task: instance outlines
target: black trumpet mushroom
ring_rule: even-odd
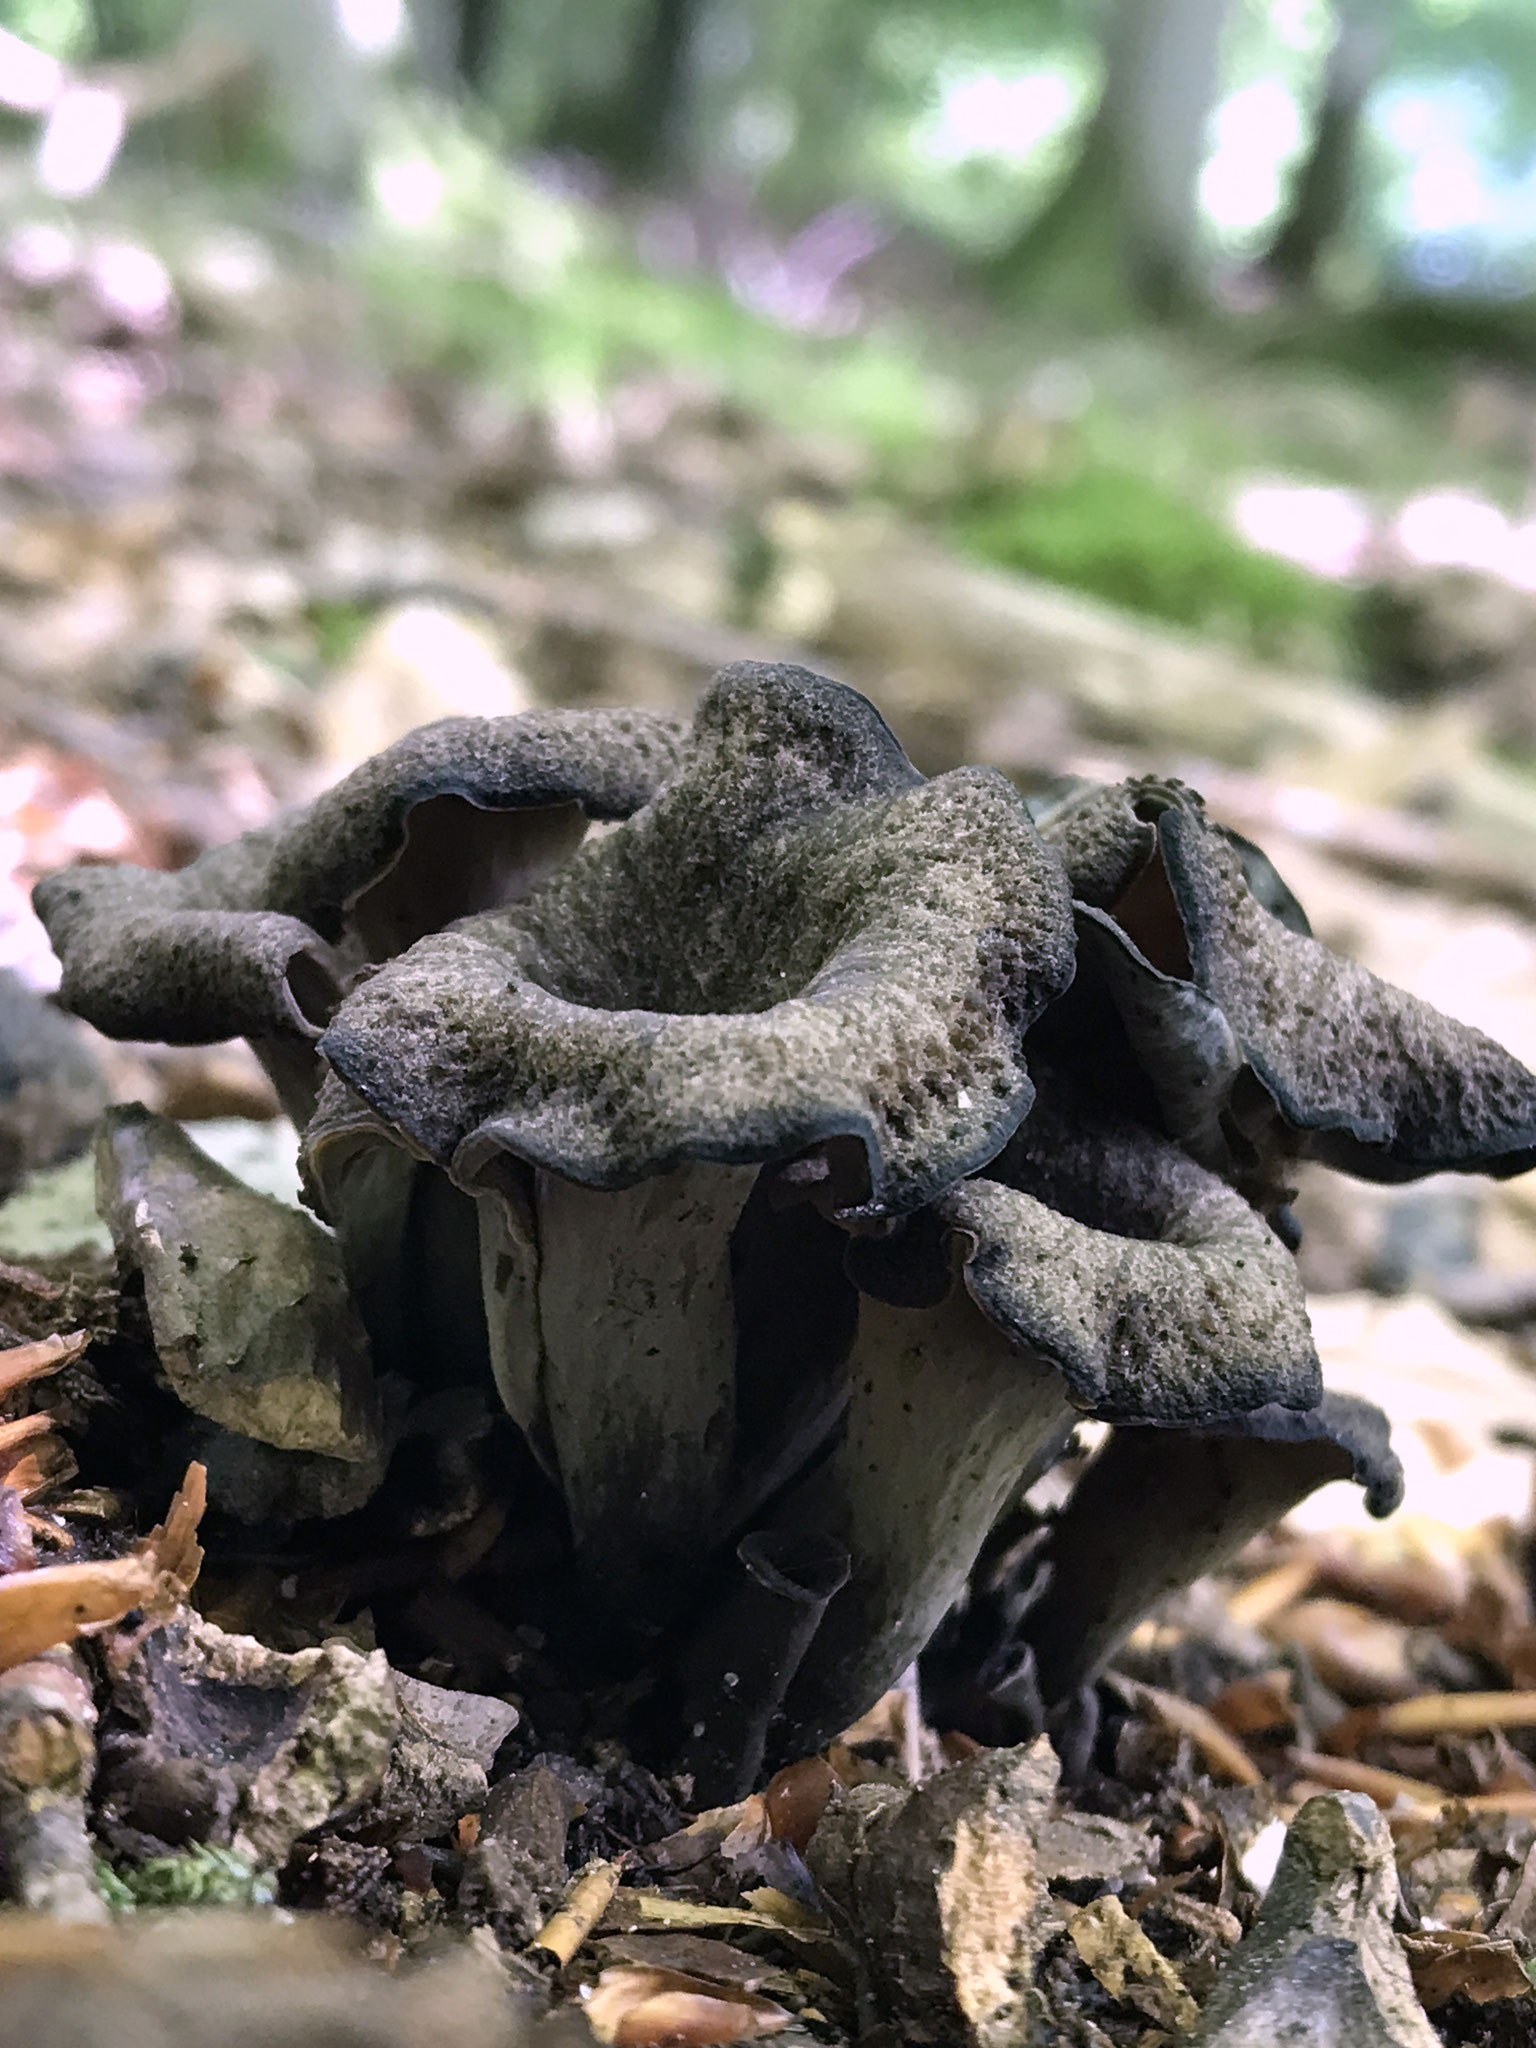
[[[1262,856],[1210,823],[1194,793],[1171,781],[1082,789],[1035,819],[1000,774],[969,768],[925,780],[863,697],[801,669],[744,663],[715,678],[688,728],[638,715],[565,712],[425,727],[295,816],[167,876],[90,868],[48,877],[36,898],[64,965],[64,1001],[106,1031],[183,1040],[250,1035],[304,1122],[303,1165],[381,1369],[401,1370],[422,1394],[470,1359],[543,1471],[582,1602],[664,1703],[642,1737],[722,1799],[850,1722],[915,1659],[963,1589],[991,1529],[1088,1416],[1113,1430],[1042,1541],[1048,1571],[1014,1645],[1046,1711],[1078,1696],[1144,1612],[1325,1480],[1353,1475],[1378,1514],[1395,1506],[1401,1479],[1377,1411],[1326,1396],[1286,1235],[1287,1170],[1301,1156],[1389,1180],[1445,1169],[1515,1172],[1536,1160],[1536,1079],[1490,1042],[1325,951]]]

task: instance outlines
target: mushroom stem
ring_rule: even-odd
[[[683,1607],[728,1522],[728,1492],[734,1453],[736,1324],[731,1284],[730,1239],[758,1169],[689,1163],[625,1190],[595,1191],[541,1170],[535,1178],[535,1216],[538,1244],[537,1312],[544,1359],[543,1389],[551,1447],[561,1478],[577,1553],[607,1603],[647,1622],[662,1622]]]
[[[851,1393],[846,1432],[834,1454],[785,1505],[780,1527],[822,1530],[846,1545],[852,1562],[849,1583],[835,1596],[786,1698],[782,1748],[787,1757],[818,1748],[870,1706],[913,1660],[959,1593],[991,1527],[1016,1483],[1052,1455],[1075,1421],[1060,1376],[1039,1355],[1013,1347],[985,1318],[961,1285],[935,1306],[907,1310],[865,1297],[849,1368]]]
[[[769,1730],[829,1604],[849,1578],[849,1556],[841,1544],[815,1531],[794,1537],[760,1531],[742,1539],[735,1552],[742,1570],[681,1659],[685,1692],[681,1719],[686,1735],[679,1768],[694,1775],[696,1805],[721,1805],[748,1795],[761,1774]]]
[[[1090,1683],[1136,1624],[1162,1600],[1217,1567],[1321,1484],[1350,1477],[1355,1464],[1348,1449],[1324,1437],[1295,1441],[1146,1428],[1117,1428],[1083,1475],[1054,1525],[1045,1553],[1051,1572],[1045,1592],[1028,1614],[1024,1631],[1033,1648],[1040,1696],[1048,1708],[1064,1701]]]

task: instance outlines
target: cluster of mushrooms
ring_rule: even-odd
[[[722,1796],[844,1728],[910,1665],[959,1595],[999,1514],[1060,1456],[1082,1417],[1114,1426],[1050,1531],[1015,1648],[1047,1710],[1077,1698],[1139,1617],[1326,1480],[1354,1476],[1380,1515],[1402,1484],[1379,1411],[1324,1391],[1293,1257],[1288,1181],[1304,1157],[1382,1182],[1449,1170],[1512,1174],[1536,1165],[1536,1079],[1493,1042],[1322,948],[1271,866],[1174,781],[1082,787],[1035,816],[1004,776],[978,767],[923,778],[862,696],[798,668],[744,663],[715,678],[690,725],[638,712],[552,711],[422,728],[296,814],[169,873],[87,866],[47,877],[35,899],[63,965],[62,1002],[112,1036],[191,1043],[247,1036],[301,1128],[308,1199],[331,1229],[376,1369],[423,1385],[473,1359],[551,1482],[589,1603],[674,1689],[682,1759]]]

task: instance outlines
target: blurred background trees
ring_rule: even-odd
[[[0,0],[0,228],[116,223],[177,268],[218,229],[254,236],[273,275],[332,274],[364,308],[347,341],[414,379],[478,387],[573,418],[651,370],[698,382],[762,416],[857,442],[870,488],[982,556],[1260,647],[1343,663],[1338,586],[1359,568],[1369,511],[1328,491],[1398,500],[1440,484],[1477,492],[1517,535],[1531,522],[1536,431],[1536,11],[1524,0],[783,0],[35,0]],[[1315,494],[1288,512],[1269,488],[1278,479]],[[750,514],[742,559],[768,558]]]
[[[79,187],[111,166],[112,99],[130,158],[156,148],[196,160],[199,100],[218,102],[201,127],[201,149],[331,191],[361,174],[369,130],[385,103],[425,91],[515,162],[562,161],[618,200],[659,197],[802,233],[828,207],[865,206],[880,238],[931,244],[1006,298],[1071,304],[1074,317],[1121,318],[1131,308],[1178,316],[1252,292],[1356,307],[1387,295],[1448,295],[1504,308],[1527,298],[1536,279],[1536,18],[1523,0],[1041,0],[787,0],[768,10],[741,0],[267,0],[3,0],[0,98],[40,127],[46,182]],[[225,52],[229,74],[210,78],[210,48]]]

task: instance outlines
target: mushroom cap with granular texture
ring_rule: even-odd
[[[678,773],[642,811],[582,849],[524,901],[425,939],[353,990],[320,1042],[335,1072],[401,1140],[472,1188],[506,1153],[591,1187],[622,1188],[688,1160],[735,1164],[789,1159],[841,1217],[907,1214],[1005,1146],[1034,1097],[1021,1047],[1030,1024],[1072,979],[1075,943],[1065,877],[1011,786],[994,771],[967,768],[925,782],[864,698],[800,668],[745,664],[722,672],[701,700]]]
[[[1109,988],[1174,1135],[1207,1164],[1243,1183],[1247,1153],[1260,1154],[1278,1123],[1291,1156],[1309,1156],[1366,1179],[1400,1182],[1447,1169],[1510,1176],[1536,1166],[1536,1076],[1487,1036],[1327,949],[1251,888],[1241,845],[1210,822],[1200,799],[1181,784],[1147,779],[1082,791],[1043,816],[1042,831],[1066,867],[1078,903],[1080,947]]]
[[[313,1040],[359,965],[385,958],[451,919],[523,892],[577,845],[589,820],[624,817],[644,803],[674,769],[683,729],[677,721],[642,712],[546,711],[494,719],[452,718],[418,729],[360,767],[303,810],[211,850],[171,874],[129,866],[76,865],[39,881],[33,899],[63,966],[61,1003],[110,1036],[180,1043],[210,1042],[241,1035]]]
[[[1239,1195],[1169,1140],[1100,1103],[1048,1057],[1031,1058],[1039,1090],[1033,1111],[1004,1152],[983,1171],[944,1193],[902,1239],[853,1240],[846,1255],[850,1274],[864,1290],[896,1303],[935,1298],[958,1272],[977,1306],[1021,1351],[1045,1357],[1061,1375],[1071,1404],[1098,1419],[1124,1424],[1203,1426],[1269,1408],[1309,1410],[1322,1395],[1321,1377],[1296,1264],[1271,1228]]]

